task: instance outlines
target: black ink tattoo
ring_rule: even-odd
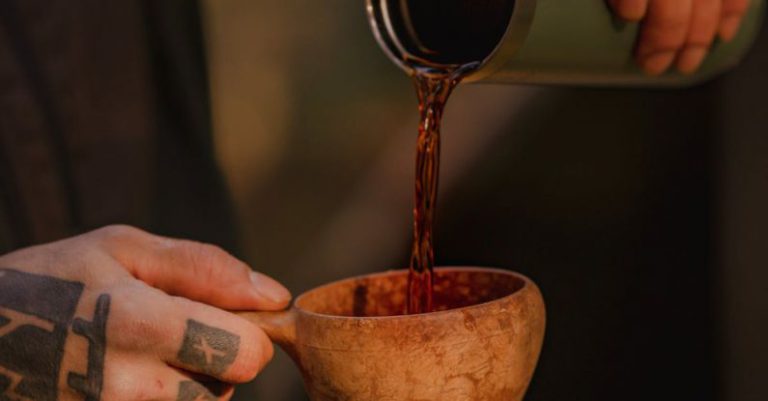
[[[56,401],[58,397],[58,381],[70,324],[74,333],[89,339],[87,376],[69,372],[68,385],[85,396],[85,401],[99,401],[103,384],[104,362],[106,346],[106,324],[110,306],[110,295],[104,294],[98,298],[93,322],[73,318],[84,288],[83,284],[59,279],[0,268],[0,401]]]
[[[103,294],[98,297],[93,319],[91,323],[79,318],[75,319],[72,326],[73,332],[88,339],[89,344],[88,357],[88,370],[86,375],[70,372],[68,376],[68,385],[73,389],[85,396],[85,401],[99,401],[103,385],[104,362],[106,349],[106,327],[110,306],[111,296],[107,294]]]
[[[59,373],[69,326],[83,291],[83,284],[8,269],[0,268],[0,401],[57,401]]]
[[[214,390],[200,383],[191,380],[180,382],[177,401],[217,401],[219,396],[222,395],[221,391],[217,391],[219,394],[214,393]]]
[[[191,319],[187,321],[187,326],[181,348],[178,353],[178,358],[180,362],[201,373],[215,376],[223,373],[234,361],[239,350],[240,337],[224,330],[206,325]]]

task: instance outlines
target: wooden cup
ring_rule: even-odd
[[[518,401],[522,399],[533,374],[542,344],[545,325],[545,308],[539,289],[531,280],[519,274],[499,269],[468,267],[435,269],[435,313],[404,315],[408,271],[394,271],[346,279],[319,287],[299,296],[289,310],[281,312],[245,312],[240,314],[258,325],[291,356],[301,370],[310,399],[317,401]]]

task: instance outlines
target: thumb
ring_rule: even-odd
[[[174,239],[153,235],[138,229],[126,226],[111,226],[93,232],[99,237],[109,253],[129,271],[136,278],[171,295],[183,297],[224,309],[235,310],[277,310],[285,308],[291,299],[289,291],[275,280],[263,274],[253,271],[244,263],[217,246],[186,240]]]

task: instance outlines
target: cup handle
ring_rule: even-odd
[[[293,357],[296,357],[296,324],[297,312],[292,306],[290,309],[275,312],[269,311],[249,312],[237,312],[236,314],[263,329],[270,339],[277,344]]]

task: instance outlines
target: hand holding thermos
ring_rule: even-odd
[[[608,0],[612,7],[620,18],[630,21],[642,21],[642,26],[635,54],[637,61],[647,73],[654,75],[662,74],[673,65],[679,72],[690,73],[696,71],[703,61],[716,37],[727,42],[735,37],[748,6],[750,0]]]

